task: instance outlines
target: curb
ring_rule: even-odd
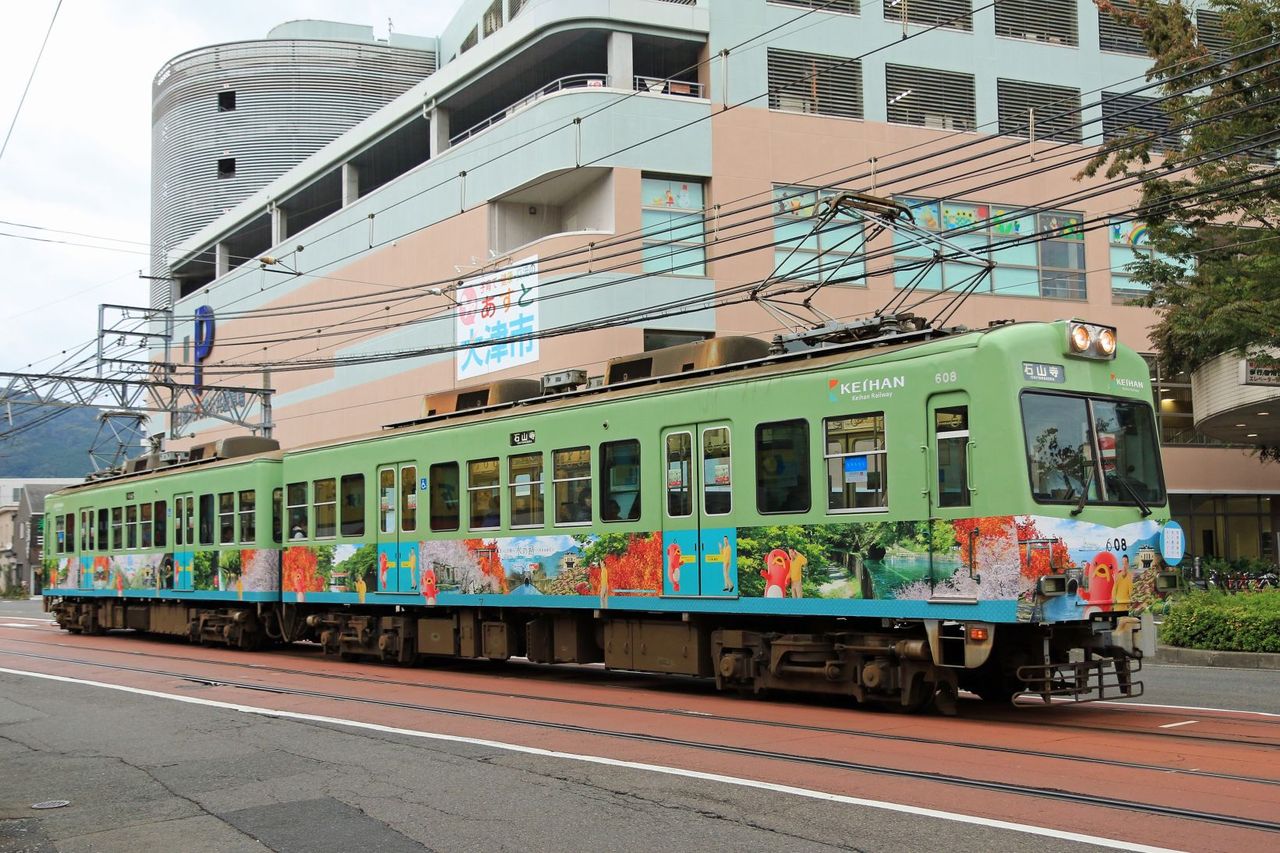
[[[1159,645],[1153,658],[1150,662],[1154,664],[1165,664],[1225,667],[1251,669],[1280,670],[1280,653],[1256,653],[1232,651],[1202,650],[1163,645]]]

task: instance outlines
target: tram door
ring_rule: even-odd
[[[972,461],[974,444],[970,431],[968,393],[955,391],[935,394],[928,399],[926,428],[930,478],[929,505],[929,520],[931,528],[940,522],[972,517],[972,499],[976,490]],[[977,548],[975,540],[960,542],[962,548]],[[972,555],[969,561],[971,573],[980,573],[980,568],[974,568]],[[936,541],[931,529],[930,542]],[[947,575],[951,572],[937,569]]]
[[[662,453],[664,490],[663,523],[663,596],[737,597],[738,593],[736,554],[736,529],[728,522],[733,509],[733,477],[730,424],[721,422],[669,427],[662,432]]]
[[[92,590],[95,559],[97,549],[95,545],[95,512],[92,508],[81,510],[80,527],[80,534],[81,544],[79,560],[79,588]]]
[[[418,570],[417,497],[419,490],[416,464],[408,462],[383,465],[378,468],[378,526],[377,530],[378,590],[384,592],[415,593],[418,589]]]
[[[172,566],[161,566],[161,587],[183,591],[191,591],[194,585],[194,565],[196,549],[196,516],[194,498],[192,494],[174,495],[173,503],[175,515],[174,532],[174,548]]]

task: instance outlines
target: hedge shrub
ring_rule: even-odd
[[[1195,593],[1174,602],[1159,631],[1161,641],[1167,644],[1197,649],[1280,653],[1280,590],[1268,590],[1230,595],[1215,592]]]

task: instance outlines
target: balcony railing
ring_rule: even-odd
[[[696,82],[640,76],[635,76],[634,81],[634,87],[636,91],[651,93],[698,98],[703,97],[703,86]]]
[[[513,104],[450,138],[450,146],[456,145],[506,119],[531,104],[546,96],[573,89],[586,88],[603,88],[609,86],[609,76],[601,74],[579,74],[562,77],[542,87]]]

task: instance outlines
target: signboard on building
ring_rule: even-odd
[[[459,349],[456,354],[456,379],[463,380],[537,361],[539,357],[537,334],[539,330],[538,283],[537,255],[516,262],[507,268],[466,281],[457,291],[458,305],[455,316],[455,334]]]
[[[1253,359],[1242,359],[1240,363],[1240,383],[1244,385],[1263,386],[1280,386],[1280,366],[1263,363]]]

